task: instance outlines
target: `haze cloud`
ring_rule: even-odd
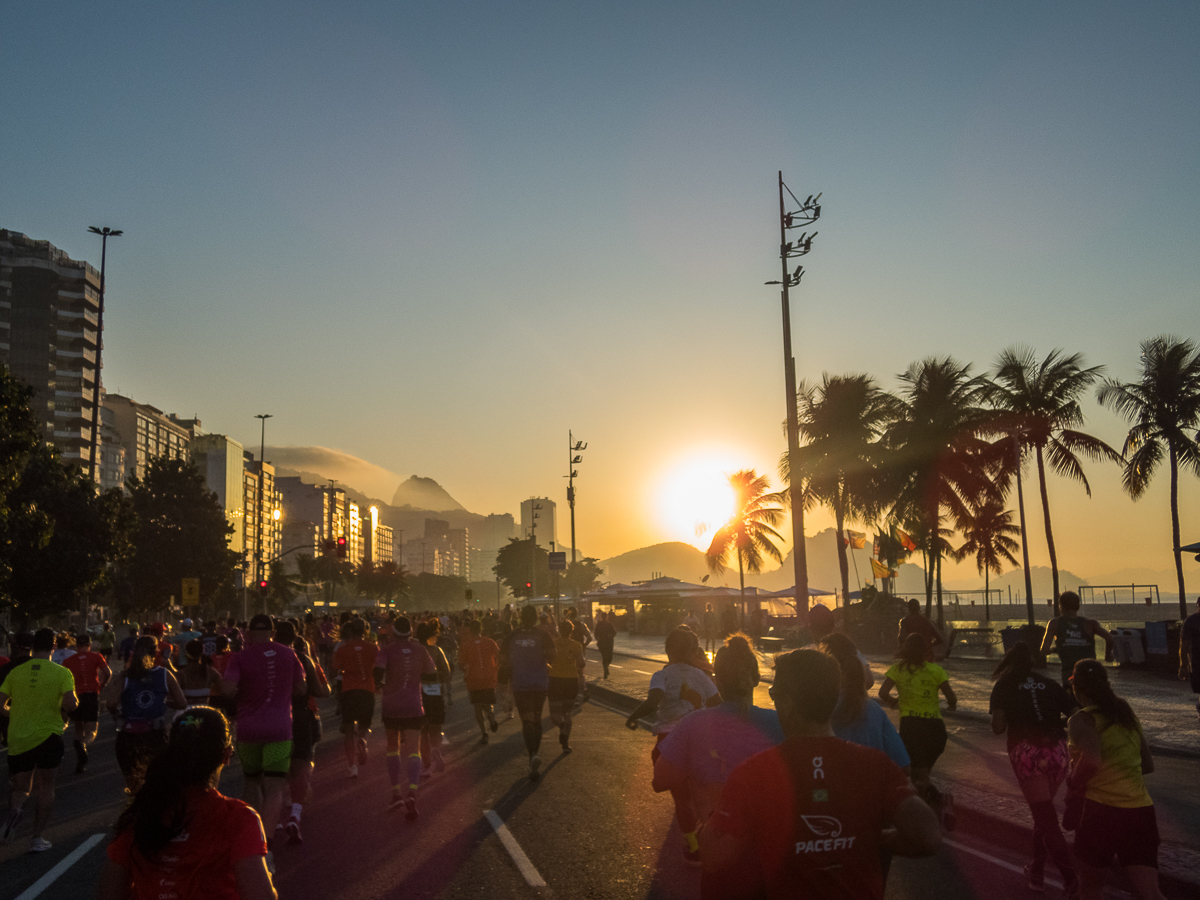
[[[311,472],[338,481],[374,498],[390,498],[402,479],[399,475],[367,461],[339,450],[318,446],[296,447],[266,447],[266,459],[278,467],[305,472]]]

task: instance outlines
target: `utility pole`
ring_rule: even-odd
[[[587,448],[587,444],[581,441],[577,442],[573,439],[573,434],[569,429],[568,452],[568,489],[567,494],[570,516],[571,538],[571,563],[573,567],[576,561],[575,501],[576,497],[573,481],[578,474],[574,466],[582,461],[581,452]],[[579,599],[578,584],[573,593],[574,599]]]
[[[89,226],[88,232],[102,236],[102,262],[100,272],[100,287],[97,323],[95,379],[93,389],[93,403],[90,442],[90,477],[93,483],[98,483],[100,478],[99,453],[99,425],[101,414],[103,321],[105,301],[106,242],[108,237],[117,237],[123,234],[122,230],[105,227]]]
[[[792,342],[789,288],[798,286],[804,271],[801,265],[792,273],[788,273],[788,259],[806,255],[811,249],[811,243],[817,232],[802,233],[796,241],[787,241],[787,229],[814,224],[820,216],[819,194],[802,202],[786,187],[780,170],[778,174],[780,245],[782,281],[766,283],[781,285],[781,296],[785,382],[787,398],[787,429],[789,474],[789,497],[791,509],[795,587],[795,598],[798,611],[802,608],[806,617],[810,600],[808,581],[804,524],[803,486],[799,463],[799,437],[796,370]],[[784,190],[800,205],[798,210],[788,213],[785,206]]]
[[[536,575],[536,552],[537,548],[536,539],[536,526],[539,515],[538,510],[542,509],[541,505],[536,503],[536,498],[530,497],[530,568],[531,576],[530,583],[531,599],[537,594]]]
[[[332,605],[334,593],[333,574],[334,561],[331,552],[335,545],[335,538],[333,534],[335,519],[334,512],[335,496],[335,480],[330,479],[328,490],[327,537],[323,544],[326,567],[326,605],[329,609]]]

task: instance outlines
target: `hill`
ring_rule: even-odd
[[[431,478],[413,475],[397,487],[390,505],[397,508],[410,507],[414,509],[441,512],[452,511],[467,511],[437,482]]]
[[[703,552],[689,544],[678,542],[667,542],[637,549],[600,562],[607,581],[629,583],[652,578],[659,574],[677,578],[689,582],[699,582],[708,572]]]

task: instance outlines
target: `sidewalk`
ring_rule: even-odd
[[[1114,691],[1129,702],[1142,723],[1144,731],[1154,753],[1200,760],[1200,734],[1194,706],[1195,700],[1186,683],[1159,675],[1114,665],[1108,669]],[[998,661],[952,657],[939,663],[946,670],[959,700],[958,711],[949,715],[986,719],[992,687],[991,673]],[[665,664],[664,640],[663,636],[635,635],[618,632],[614,646],[616,653]],[[868,654],[878,686],[894,659],[887,655]],[[758,651],[764,681],[772,681],[773,655]],[[1053,656],[1046,676],[1057,678],[1060,670]]]

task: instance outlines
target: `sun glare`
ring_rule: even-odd
[[[665,473],[661,489],[659,510],[663,524],[672,539],[689,543],[706,550],[715,531],[728,520],[734,510],[735,496],[728,482],[728,475],[739,467],[725,459],[689,459],[672,467]]]

